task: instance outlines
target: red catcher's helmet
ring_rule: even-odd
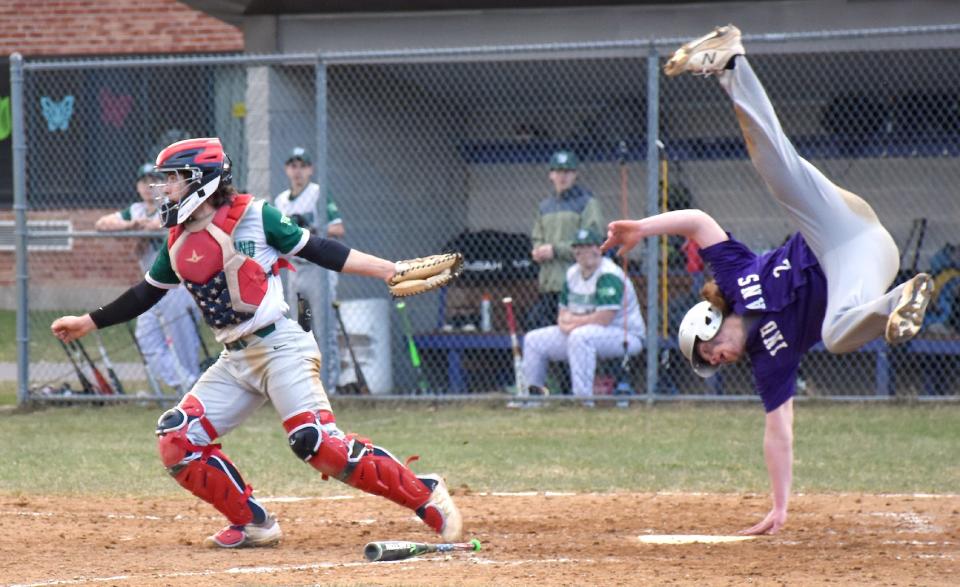
[[[172,144],[161,151],[157,158],[155,171],[166,176],[166,184],[157,187],[162,187],[160,211],[161,219],[166,227],[173,227],[186,221],[194,211],[222,185],[229,185],[232,181],[231,165],[229,157],[224,153],[220,138],[199,138],[180,141]],[[176,182],[176,189],[184,193],[176,203],[169,199],[166,189]]]

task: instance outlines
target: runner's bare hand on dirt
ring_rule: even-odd
[[[51,326],[51,330],[56,337],[65,342],[69,342],[81,338],[96,329],[96,326],[89,314],[82,316],[64,316],[54,321]]]
[[[634,220],[620,220],[609,223],[608,228],[606,241],[601,245],[601,250],[606,251],[616,246],[620,247],[618,254],[623,255],[639,243],[644,237],[649,235],[644,233],[641,222]]]
[[[742,530],[737,533],[740,535],[750,535],[775,534],[785,525],[787,518],[787,511],[773,508],[761,522],[747,529]]]

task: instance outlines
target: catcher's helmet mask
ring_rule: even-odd
[[[158,204],[161,220],[166,228],[173,227],[186,221],[200,205],[216,192],[219,187],[229,185],[232,179],[230,158],[223,152],[220,140],[216,138],[203,138],[180,141],[165,148],[158,156],[155,170],[166,178],[163,183],[151,185]],[[177,201],[170,199],[171,191],[181,193]]]

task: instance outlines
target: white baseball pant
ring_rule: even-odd
[[[566,360],[569,364],[573,394],[577,396],[593,396],[593,385],[597,358],[612,358],[623,357],[623,331],[622,327],[587,324],[574,329],[569,335],[562,332],[557,325],[533,330],[524,335],[523,350],[523,371],[526,383],[530,385],[544,386],[548,362]],[[628,332],[628,353],[632,355],[642,351],[642,338]]]
[[[321,359],[320,352],[312,335],[303,331],[295,321],[282,317],[276,324],[276,330],[263,339],[251,334],[243,340],[252,342],[244,349],[223,352],[217,362],[204,372],[191,391],[204,404],[206,416],[221,437],[240,425],[269,399],[278,413],[284,421],[296,414],[308,411],[315,412],[319,410],[332,411],[320,378]],[[203,446],[213,442],[200,425],[190,428],[188,436],[192,443]]]
[[[835,185],[810,163],[800,157],[784,133],[770,101],[747,59],[739,55],[733,68],[718,75],[721,86],[731,97],[751,160],[776,199],[797,224],[806,241],[815,254],[826,276],[828,289],[828,302],[821,336],[827,349],[835,353],[850,352],[883,335],[888,317],[899,301],[902,285],[885,294],[899,267],[899,250],[889,232],[883,227],[872,208],[859,197]]]

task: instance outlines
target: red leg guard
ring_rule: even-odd
[[[293,450],[307,462],[326,476],[334,477],[362,491],[384,497],[404,507],[417,511],[429,500],[431,489],[408,468],[387,451],[371,444],[369,440],[353,435],[345,435],[336,427],[333,415],[328,412],[318,414],[301,413],[284,422]]]
[[[164,465],[175,480],[197,497],[211,504],[234,525],[245,525],[253,521],[254,516],[251,504],[253,488],[245,483],[234,465],[220,449],[220,445],[196,446],[187,439],[188,422],[197,418],[214,439],[216,433],[203,416],[203,408],[197,399],[187,395],[178,407],[164,413],[159,420],[157,431],[159,452]]]

